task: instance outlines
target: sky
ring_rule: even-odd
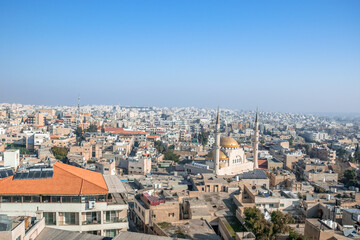
[[[297,112],[360,112],[360,1],[340,0],[292,0],[241,1],[185,0],[178,1],[138,0],[95,1],[89,0],[36,1],[1,0],[0,5],[0,102],[47,105],[76,105],[79,94],[82,105],[102,104],[129,106],[185,107],[190,106],[210,108],[220,107],[241,110],[260,109],[266,111]]]

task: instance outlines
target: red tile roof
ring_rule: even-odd
[[[59,139],[59,136],[57,135],[52,135],[51,134],[50,139]]]
[[[159,136],[155,135],[150,135],[146,137],[149,139],[154,139],[161,138]]]
[[[358,169],[358,166],[355,166],[357,165],[351,162],[348,162],[349,166],[355,169]]]
[[[102,174],[65,164],[58,162],[56,162],[53,167],[54,174],[52,178],[42,179],[13,180],[14,175],[0,180],[0,195],[87,195],[106,194],[108,193],[108,189]]]
[[[265,160],[259,159],[258,161],[258,165],[260,169],[266,169],[264,170],[268,169],[268,164],[267,160]]]

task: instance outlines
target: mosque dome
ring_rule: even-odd
[[[224,154],[226,153],[223,153],[220,149],[220,159],[218,160],[223,161],[227,161],[228,159],[228,157]],[[214,160],[215,150],[211,150],[207,156],[205,157],[212,160]]]
[[[230,137],[222,137],[220,143],[221,147],[228,148],[236,148],[240,146],[236,140]]]

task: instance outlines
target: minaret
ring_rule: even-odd
[[[220,126],[219,113],[219,109],[218,107],[216,123],[215,134],[215,145],[214,149],[215,153],[214,155],[215,167],[215,174],[218,175],[219,173],[219,169],[220,151]]]
[[[80,96],[78,96],[78,100],[77,115],[77,124],[80,124],[80,113],[81,115],[80,108]]]
[[[259,135],[259,131],[258,114],[258,109],[256,113],[255,124],[255,131],[253,141],[253,155],[254,169],[257,169],[258,167],[258,149]]]

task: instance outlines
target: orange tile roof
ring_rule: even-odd
[[[54,173],[52,178],[42,179],[13,180],[14,175],[0,180],[0,195],[85,195],[108,194],[108,188],[102,174],[58,162],[56,162],[53,167]]]
[[[355,169],[359,168],[357,167],[359,166],[355,166],[357,165],[351,162],[348,162],[348,163],[350,166],[351,167]]]
[[[268,164],[267,160],[259,159],[258,162],[258,167],[261,169],[267,169],[268,168]]]
[[[50,139],[59,139],[59,136],[57,135],[52,135],[51,134]]]
[[[150,135],[146,137],[149,139],[154,139],[161,138],[159,136],[155,135]]]

